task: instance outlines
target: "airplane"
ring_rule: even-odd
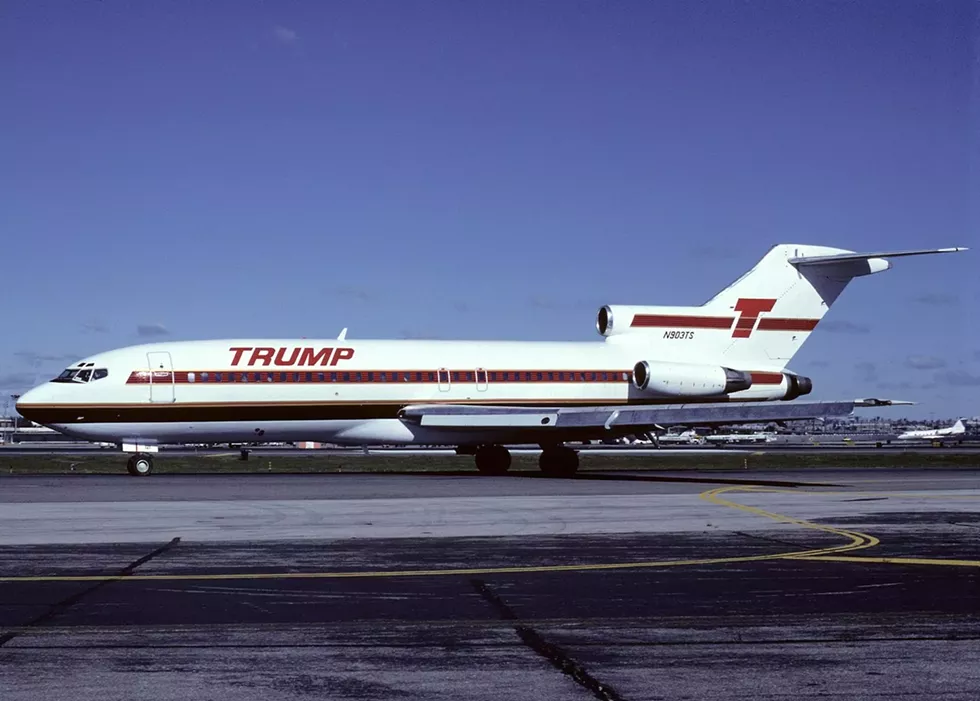
[[[548,476],[571,476],[578,469],[578,454],[565,443],[616,438],[670,426],[708,426],[850,415],[856,407],[911,403],[872,398],[841,401],[794,401],[812,392],[813,381],[786,367],[851,279],[888,270],[891,258],[963,251],[959,248],[863,253],[827,246],[780,244],[772,247],[752,269],[700,306],[605,305],[597,313],[596,326],[601,342],[350,340],[346,328],[336,340],[239,339],[152,343],[113,350],[86,357],[18,398],[16,409],[26,418],[83,440],[115,442],[128,457],[129,474],[149,475],[160,445],[190,443],[327,442],[346,445],[409,444],[445,445],[474,456],[479,473],[500,475],[512,465],[507,444],[537,443],[542,449],[538,466]]]
[[[727,434],[715,434],[704,437],[708,442],[717,443],[768,443],[776,441],[776,434],[765,432],[754,432],[741,434],[737,433]]]
[[[962,436],[966,431],[963,419],[958,419],[952,426],[940,429],[919,430],[907,431],[897,436],[897,440],[940,440],[944,438],[956,436]]]
[[[692,428],[679,433],[666,433],[658,435],[654,434],[652,440],[644,442],[655,442],[658,444],[704,444],[704,438],[698,434],[696,430]]]

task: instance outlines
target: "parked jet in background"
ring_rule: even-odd
[[[768,432],[753,432],[751,433],[741,433],[715,434],[704,437],[708,442],[715,443],[767,443],[774,442],[777,438],[776,434]]]
[[[848,415],[857,406],[891,404],[882,400],[793,402],[811,391],[813,382],[786,367],[851,279],[888,270],[888,258],[960,251],[956,248],[864,254],[820,246],[785,244],[774,246],[755,267],[700,307],[614,306],[600,308],[595,326],[604,341],[587,343],[475,341],[353,340],[343,337],[325,341],[244,339],[148,344],[101,353],[76,362],[55,379],[22,395],[16,407],[23,416],[76,438],[114,442],[133,455],[128,464],[131,474],[148,474],[160,444],[307,441],[360,445],[393,444],[450,445],[474,453],[479,471],[499,475],[510,467],[509,443],[541,444],[540,468],[548,475],[571,475],[578,467],[578,456],[565,442],[613,438],[675,426],[709,426]]]
[[[966,432],[965,425],[962,419],[958,419],[952,426],[940,429],[919,430],[909,431],[896,436],[898,440],[941,440],[945,438],[952,439],[962,436]]]

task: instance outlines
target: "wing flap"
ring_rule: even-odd
[[[856,407],[883,406],[909,403],[883,399],[857,399],[848,401],[774,402],[743,402],[641,406],[602,406],[549,408],[442,404],[409,406],[402,410],[401,418],[428,427],[471,429],[488,428],[552,430],[556,429],[639,428],[646,427],[746,423],[841,417],[850,415]]]
[[[546,428],[555,426],[558,418],[558,412],[544,413],[537,411],[531,413],[518,413],[514,414],[500,413],[487,414],[479,413],[422,413],[419,417],[419,424],[428,427],[453,428]]]

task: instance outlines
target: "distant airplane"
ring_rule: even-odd
[[[947,437],[960,436],[966,433],[966,429],[963,420],[959,418],[952,426],[940,429],[918,430],[905,432],[897,436],[897,440],[939,440]]]
[[[472,452],[481,473],[502,474],[510,468],[511,456],[505,445],[535,443],[542,447],[539,466],[546,475],[567,476],[577,471],[579,455],[566,443],[609,439],[676,426],[711,426],[845,416],[858,407],[896,404],[890,400],[792,401],[812,392],[812,381],[786,367],[852,278],[889,270],[888,258],[957,252],[960,248],[868,253],[821,246],[785,244],[773,246],[757,265],[700,307],[604,305],[597,314],[596,327],[604,341],[588,343],[483,341],[349,340],[345,331],[333,340],[238,339],[148,344],[100,353],[76,362],[57,377],[23,395],[15,405],[22,416],[80,439],[117,443],[130,457],[129,473],[144,476],[152,471],[152,455],[163,444],[208,443],[326,442],[351,445],[412,444],[456,446],[459,452]],[[646,258],[623,257],[623,274],[653,277],[678,262],[657,256],[655,246]],[[531,325],[533,319],[515,315],[515,326]]]
[[[622,439],[622,443],[633,445],[652,445],[659,447],[663,444],[703,444],[705,439],[697,433],[695,429],[689,429],[679,433],[658,433],[654,431],[642,432]]]
[[[657,436],[658,443],[662,443],[698,444],[704,444],[704,438],[697,433],[695,429],[689,429],[679,433],[668,433]]]
[[[713,443],[767,443],[776,441],[776,434],[767,432],[755,432],[751,433],[714,434],[705,437],[706,440]]]

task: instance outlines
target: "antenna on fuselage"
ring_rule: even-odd
[[[346,326],[345,328],[343,328],[339,335],[337,339],[338,340],[342,341],[346,339],[346,337],[348,329]]]

